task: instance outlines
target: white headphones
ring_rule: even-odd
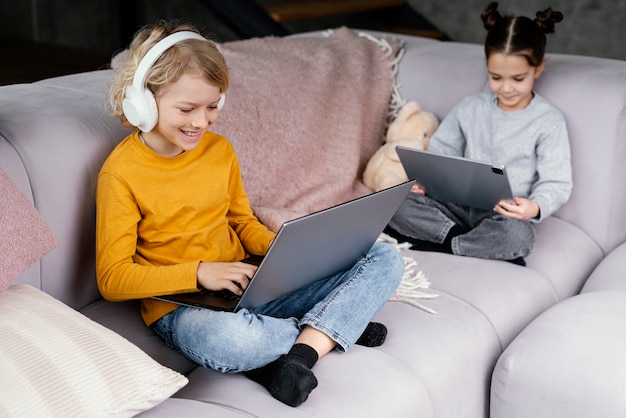
[[[166,37],[153,46],[145,55],[138,66],[134,76],[132,84],[127,87],[125,91],[125,97],[122,103],[122,109],[127,120],[142,131],[147,132],[151,131],[157,123],[158,119],[158,111],[155,97],[150,90],[146,88],[145,83],[148,71],[160,56],[168,49],[179,42],[190,39],[207,40],[202,36],[196,32],[188,31],[181,31],[172,34]],[[220,111],[225,101],[225,96],[222,92],[217,107]]]

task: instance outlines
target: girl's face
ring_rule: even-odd
[[[505,111],[512,111],[525,109],[532,99],[533,95],[532,91],[534,82],[540,75],[543,70],[545,62],[542,62],[537,68],[530,65],[525,57],[520,55],[509,55],[501,53],[492,53],[487,60],[487,64],[489,76],[489,85],[491,89],[496,95],[498,99],[498,106]]]
[[[157,124],[153,130],[142,134],[144,140],[147,146],[157,153],[164,156],[173,157],[196,148],[203,134],[218,118],[218,111],[217,107],[220,97],[220,89],[208,81],[205,77],[195,73],[185,73],[176,81],[169,84],[157,98],[158,120]]]

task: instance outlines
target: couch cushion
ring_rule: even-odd
[[[487,417],[490,374],[497,357],[501,352],[500,342],[489,319],[467,301],[450,294],[439,293],[439,297],[425,304],[438,312],[434,315],[414,308],[408,304],[400,302],[388,302],[374,319],[385,324],[388,328],[388,335],[384,345],[377,349],[395,359],[414,374],[427,391],[428,403],[422,403],[412,414],[396,415],[392,413],[379,416],[440,417]],[[468,278],[458,277],[459,282]]]
[[[17,187],[9,176],[0,167],[0,255],[0,294],[4,291],[19,274],[54,248],[57,244],[56,237],[48,225],[41,217],[33,205]]]
[[[405,363],[376,349],[355,346],[347,353],[331,352],[315,365],[314,371],[319,383],[318,387],[311,392],[306,402],[294,409],[273,398],[264,387],[248,379],[242,374],[223,374],[208,369],[198,368],[189,375],[190,384],[174,396],[178,398],[191,399],[227,406],[248,416],[271,418],[291,418],[295,416],[338,417],[411,417],[419,410],[421,418],[434,417],[429,398],[429,392],[423,383]]]
[[[539,271],[551,284],[559,301],[566,299],[579,292],[585,281],[603,257],[602,249],[579,227],[559,218],[552,216],[536,225],[537,237],[533,251],[526,259],[529,268]]]
[[[606,256],[593,272],[585,283],[581,293],[606,290],[626,291],[626,243],[623,243]]]
[[[150,327],[146,327],[140,315],[140,304],[139,300],[124,302],[111,302],[101,299],[83,308],[80,312],[84,315],[98,323],[114,331],[134,344],[164,366],[177,371],[186,375],[198,365],[166,345],[161,338]]]
[[[222,418],[250,418],[249,414],[242,413],[227,406],[223,406],[218,404],[211,404],[201,401],[188,399],[170,398],[155,407],[141,413],[136,416],[140,418],[171,418],[175,417],[192,418],[207,418],[211,417]]]
[[[130,416],[154,406],[170,396],[188,382],[185,377],[160,365],[135,346],[115,333],[99,325],[41,291],[25,284],[12,287],[0,296],[0,375],[4,376],[0,383],[0,416],[112,416],[119,417]]]

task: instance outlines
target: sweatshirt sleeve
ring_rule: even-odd
[[[537,179],[532,187],[529,199],[537,202],[540,208],[540,217],[533,221],[538,222],[553,214],[557,210],[569,199],[573,185],[569,142],[565,120],[559,115],[550,118],[549,128],[546,132],[545,136],[538,141],[536,146],[537,160],[536,167]]]
[[[456,156],[463,156],[465,152],[466,141],[459,116],[463,106],[467,99],[465,99],[454,107],[442,121],[432,136],[428,147],[428,151],[435,153]]]
[[[104,298],[111,301],[120,301],[147,298],[159,295],[196,291],[197,287],[196,272],[199,262],[190,262],[169,266],[152,266],[135,253],[138,238],[137,229],[141,216],[136,202],[131,191],[124,181],[105,171],[99,174],[96,196],[96,270],[98,287]]]

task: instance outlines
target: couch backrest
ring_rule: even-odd
[[[117,119],[106,116],[104,95],[111,77],[111,71],[101,71],[57,78],[35,83],[0,87],[0,164],[37,208],[57,236],[59,245],[19,277],[17,282],[32,284],[77,309],[100,297],[95,280],[95,249],[94,245],[95,227],[95,193],[96,177],[102,163],[117,141],[127,134]]]
[[[594,240],[605,253],[626,240],[626,189],[623,182],[626,177],[626,61],[557,54],[548,54],[546,69],[536,84],[536,91],[558,108],[566,118],[570,139],[574,177],[574,186],[571,199],[554,215],[579,227]],[[458,101],[467,95],[487,89],[487,76],[483,48],[479,45],[449,42],[445,43],[425,39],[405,38],[405,51],[397,78],[404,100],[417,100],[424,109],[432,111],[442,119]]]

